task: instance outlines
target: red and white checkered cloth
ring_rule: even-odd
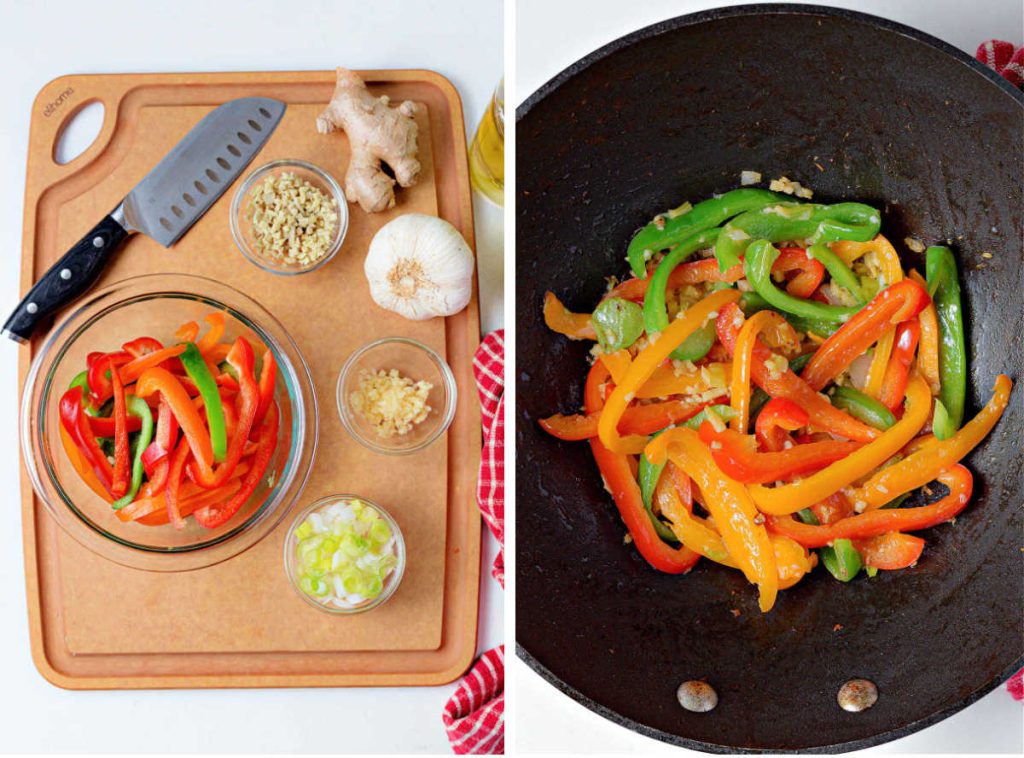
[[[503,329],[486,336],[474,356],[474,371],[480,399],[483,431],[483,448],[478,482],[477,499],[482,514],[501,549],[492,568],[492,574],[504,587],[504,352]],[[442,717],[454,754],[504,754],[504,649],[503,645],[483,654],[461,680],[456,691],[446,704]]]
[[[1001,75],[1014,85],[1018,87],[1024,87],[1024,47],[1015,47],[1012,43],[998,40],[989,40],[978,47],[975,55],[978,60]]]

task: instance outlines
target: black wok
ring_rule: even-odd
[[[816,201],[865,201],[883,209],[883,231],[905,252],[904,237],[950,241],[964,268],[971,359],[969,415],[987,401],[997,372],[1020,379],[1022,358],[1024,96],[964,54],[921,32],[863,14],[811,6],[759,5],[711,11],[667,21],[615,41],[566,70],[532,96],[517,112],[517,635],[520,656],[554,685],[611,720],[655,738],[708,751],[842,751],[896,739],[948,716],[990,691],[1024,663],[1024,530],[1022,526],[1024,389],[1018,387],[998,428],[966,461],[975,474],[974,500],[957,521],[924,532],[929,544],[917,567],[841,585],[821,570],[781,597],[769,615],[757,612],[756,593],[738,573],[703,562],[684,578],[658,574],[623,539],[625,530],[584,443],[560,443],[537,428],[538,417],[579,410],[588,344],[571,342],[545,329],[541,311],[543,293],[550,288],[575,311],[593,308],[609,274],[626,275],[626,242],[655,212],[735,187],[742,169],[787,176],[814,188]],[[709,714],[686,713],[676,702],[676,687],[684,680],[706,678],[717,689],[721,703]],[[836,690],[853,676],[876,682],[880,701],[864,713],[848,713],[837,708]]]

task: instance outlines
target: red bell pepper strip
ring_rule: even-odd
[[[106,374],[112,369],[128,363],[132,360],[132,356],[126,352],[118,352],[101,355],[89,366],[87,376],[89,386],[94,404],[98,407],[112,396],[113,390],[111,379]]]
[[[755,424],[755,435],[762,448],[768,452],[778,452],[784,449],[787,441],[793,443],[788,432],[806,426],[809,422],[809,415],[797,404],[784,398],[772,398],[763,407],[757,417]]]
[[[629,465],[629,456],[611,451],[596,436],[590,439],[591,449],[602,477],[639,552],[654,569],[671,574],[680,574],[689,571],[699,560],[699,554],[685,547],[674,548],[660,539],[645,509],[640,489]],[[597,361],[591,368],[587,378],[584,394],[584,406],[587,413],[599,413],[605,403],[600,394],[600,386],[609,378],[609,372],[602,362]]]
[[[111,377],[113,400],[113,416],[115,429],[114,440],[114,453],[113,476],[111,486],[111,492],[116,499],[122,497],[127,491],[129,481],[130,451],[127,427],[127,408],[124,388],[117,370],[111,372]]]
[[[185,525],[179,506],[179,497],[186,464],[191,453],[188,438],[181,440],[171,457],[168,473],[165,497],[167,509],[168,521],[178,530],[183,529]]]
[[[274,397],[276,384],[277,370],[276,360],[272,350],[268,348],[264,353],[258,385],[260,401],[253,424],[261,423],[267,412]]]
[[[152,441],[142,455],[142,461],[147,477],[152,478],[157,465],[162,462],[166,462],[169,451],[161,446],[156,441]]]
[[[153,367],[146,370],[139,378],[135,391],[138,396],[145,398],[159,392],[164,402],[168,404],[188,442],[193,454],[196,466],[212,475],[212,448],[209,435],[199,414],[180,381],[168,371],[157,367]]]
[[[629,407],[623,414],[618,427],[620,434],[627,435],[648,435],[672,425],[689,419],[707,406],[710,402],[682,400],[671,400],[663,402]],[[563,415],[557,414],[540,421],[540,425],[545,431],[559,439],[570,441],[584,440],[597,436],[600,412],[589,414]]]
[[[886,570],[896,570],[913,566],[918,560],[923,551],[925,544],[924,539],[914,536],[897,532],[893,532],[861,540],[853,540],[853,546],[861,555],[865,566]]]
[[[889,361],[884,376],[880,394],[878,400],[898,417],[902,411],[910,369],[921,334],[920,320],[916,317],[900,324],[897,328]]]
[[[211,505],[196,510],[193,515],[197,522],[206,528],[211,529],[221,526],[234,516],[252,495],[264,477],[276,447],[279,421],[279,412],[275,402],[260,427],[258,438],[259,448],[251,460],[251,466],[242,480],[241,488],[224,504],[215,506]]]
[[[731,267],[724,272],[720,271],[716,259],[709,258],[680,264],[672,271],[667,280],[666,290],[670,291],[688,285],[693,285],[708,282],[721,282],[734,283],[744,277],[743,265],[739,264]],[[623,281],[606,294],[605,298],[616,297],[639,302],[644,300],[651,277],[633,278]]]
[[[62,425],[87,463],[91,466],[104,488],[109,492],[113,478],[112,466],[100,448],[87,423],[82,406],[82,386],[77,386],[66,391],[59,401],[59,413]]]
[[[917,316],[931,301],[926,291],[913,280],[905,279],[885,288],[869,303],[856,313],[819,347],[800,376],[815,391],[820,390],[896,325]]]
[[[866,442],[876,438],[879,432],[836,408],[824,397],[820,395],[788,368],[784,371],[771,371],[766,363],[773,355],[770,349],[759,340],[754,345],[751,377],[754,382],[773,398],[779,397],[791,400],[807,412],[812,425],[851,440]],[[730,356],[734,352],[736,340],[743,321],[742,312],[737,304],[731,303],[721,308],[716,324],[717,332],[721,343],[729,350]]]
[[[122,345],[122,350],[130,354],[134,359],[160,350],[164,347],[159,341],[154,338],[143,336],[130,341]]]
[[[949,494],[934,504],[910,508],[878,509],[845,518],[828,525],[803,524],[789,516],[767,516],[767,525],[769,531],[787,536],[807,548],[825,547],[837,539],[859,539],[873,537],[895,531],[901,532],[922,530],[952,519],[966,507],[972,491],[973,478],[969,470],[958,464],[940,474],[937,479],[949,488]]]
[[[113,501],[112,497],[88,463],[65,427],[62,423],[59,428],[62,445],[73,467],[84,482],[100,497],[108,503]]]
[[[115,420],[113,416],[109,417],[97,417],[87,416],[87,422],[92,431],[93,437],[104,438],[113,438],[115,435]],[[136,416],[128,415],[126,423],[128,433],[139,431],[141,427],[141,420]]]
[[[757,452],[753,438],[729,428],[717,432],[710,422],[704,422],[699,429],[700,439],[708,445],[717,466],[728,476],[740,482],[762,484],[774,481],[786,481],[796,476],[816,471],[850,454],[861,447],[862,443],[831,440],[799,445],[777,452]]]
[[[779,256],[772,266],[772,273],[785,273],[793,271],[799,272],[787,284],[787,293],[795,297],[806,298],[811,296],[820,285],[825,275],[825,267],[817,260],[809,256],[804,248],[796,247],[781,247]]]
[[[240,388],[237,409],[237,421],[235,433],[230,440],[224,462],[215,469],[204,469],[200,466],[190,466],[189,475],[202,487],[212,489],[222,486],[230,477],[233,470],[240,460],[252,429],[259,402],[258,389],[254,373],[254,354],[248,341],[239,336],[227,358],[228,363],[234,368],[239,379]]]
[[[819,503],[812,505],[811,509],[820,524],[828,525],[854,514],[854,508],[844,493],[840,490],[834,493]]]

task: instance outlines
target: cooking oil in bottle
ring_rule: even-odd
[[[487,198],[498,205],[503,205],[504,172],[504,101],[502,80],[494,92],[491,101],[480,122],[470,148],[469,163],[471,178],[474,187]]]

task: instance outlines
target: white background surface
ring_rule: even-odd
[[[519,102],[566,67],[593,50],[632,31],[670,17],[732,3],[695,0],[647,0],[638,3],[619,0],[574,0],[565,3],[546,0],[517,0],[516,57],[517,98]],[[520,752],[573,753],[630,753],[663,754],[688,752],[628,731],[584,708],[542,680],[517,658],[512,665],[516,683],[516,745]],[[1024,33],[1024,2],[1016,0],[821,0],[820,4],[851,8],[889,18],[921,29],[973,54],[979,43],[994,37],[1021,44]],[[971,707],[924,731],[864,753],[894,753],[1021,752],[1024,747],[1024,710],[1001,687]],[[957,665],[953,660],[936,665]]]
[[[461,94],[470,137],[503,70],[502,11],[498,0],[457,0],[390,3],[361,0],[238,0],[179,0],[175,2],[0,0],[0,27],[5,31],[0,57],[7,95],[0,111],[0,251],[0,310],[4,318],[17,301],[26,149],[31,101],[44,83],[66,73],[329,69],[341,64],[353,68],[424,68],[437,70],[451,79]],[[449,752],[441,720],[442,707],[455,686],[431,688],[108,692],[65,692],[47,683],[35,670],[29,653],[17,481],[16,347],[5,340],[0,345],[0,479],[9,495],[0,518],[0,752]],[[502,325],[501,213],[478,200],[477,223],[484,329]],[[485,527],[479,647],[485,650],[503,641],[503,592],[489,574],[496,546]]]

